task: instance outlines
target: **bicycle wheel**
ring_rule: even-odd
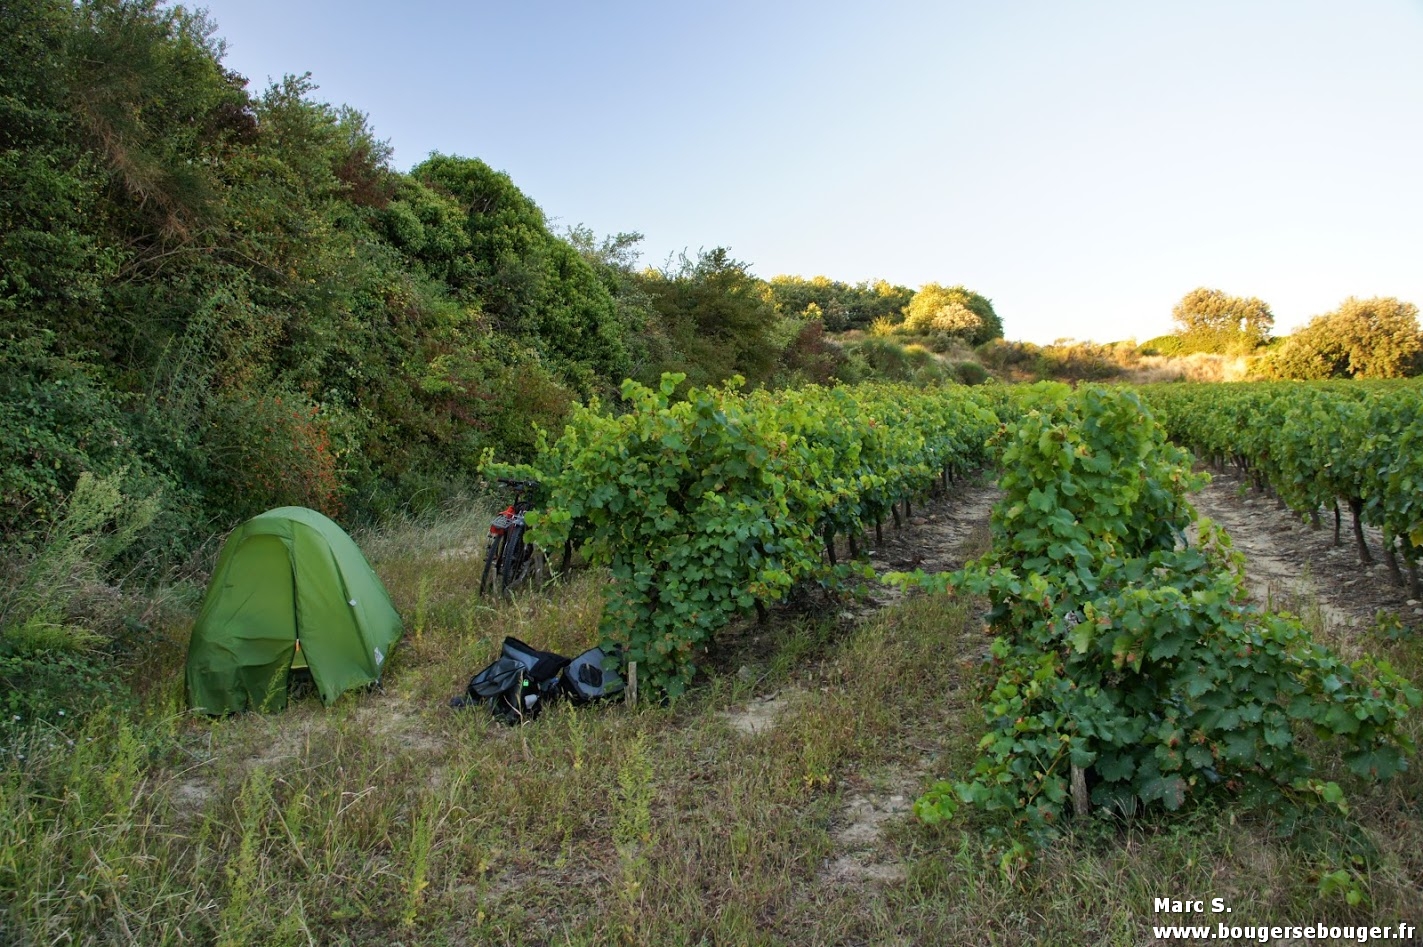
[[[509,530],[504,551],[501,574],[502,587],[506,593],[517,587],[527,579],[531,569],[534,548],[524,540],[524,526],[516,525]]]
[[[507,535],[500,533],[489,537],[479,591],[481,598],[493,593],[495,583],[502,572],[501,561],[503,557]]]

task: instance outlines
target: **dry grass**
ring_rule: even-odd
[[[1189,355],[1165,356],[1142,356],[1132,368],[1129,381],[1134,384],[1176,381],[1211,382],[1247,381],[1261,356],[1226,355],[1210,353],[1194,353]]]
[[[1292,826],[1243,811],[1204,809],[1174,819],[1088,820],[1026,870],[999,871],[993,819],[978,814],[935,829],[913,821],[906,804],[936,778],[967,774],[982,725],[973,695],[987,641],[975,606],[918,596],[859,625],[811,615],[775,617],[771,626],[732,642],[688,698],[671,707],[556,707],[524,728],[504,728],[482,713],[450,711],[445,702],[495,653],[505,633],[569,654],[595,643],[602,575],[590,574],[504,604],[476,600],[479,557],[446,554],[481,529],[482,509],[361,538],[408,623],[382,692],[347,696],[330,709],[306,699],[282,714],[201,721],[179,715],[182,626],[169,628],[172,646],[154,651],[144,713],[94,718],[72,747],[53,735],[5,762],[0,784],[0,942],[100,944],[1137,944],[1151,942],[1154,897],[1226,897],[1235,923],[1422,923],[1423,782],[1415,772],[1376,790],[1352,784],[1353,820]],[[1325,871],[1350,869],[1366,904],[1319,894]],[[1417,679],[1422,663],[1417,639],[1376,642]],[[737,715],[774,702],[777,711],[753,734],[736,728]]]

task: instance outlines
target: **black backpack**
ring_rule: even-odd
[[[508,724],[522,723],[535,718],[547,701],[558,696],[560,689],[560,673],[570,662],[568,658],[534,648],[514,637],[505,637],[500,658],[473,676],[467,687],[467,696],[451,702],[453,706],[462,707],[485,703],[496,718]]]

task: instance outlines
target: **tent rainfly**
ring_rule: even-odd
[[[225,541],[191,637],[186,674],[189,705],[193,710],[214,715],[251,709],[274,710],[286,707],[289,671],[307,666],[323,701],[329,706],[344,690],[379,682],[383,664],[404,629],[383,585],[356,544],[337,524],[318,512],[300,507],[281,507],[256,516],[238,527]]]

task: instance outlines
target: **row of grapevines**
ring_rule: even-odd
[[[987,440],[1000,425],[985,393],[962,387],[922,390],[892,384],[742,393],[733,387],[693,390],[676,402],[671,396],[683,377],[668,374],[657,391],[629,381],[622,387],[627,410],[617,415],[591,408],[579,409],[561,437],[545,451],[538,464],[546,493],[543,513],[530,516],[534,541],[548,549],[575,541],[590,560],[611,570],[601,628],[605,642],[623,645],[645,679],[675,697],[695,673],[695,652],[737,613],[783,599],[796,583],[810,579],[834,584],[855,574],[854,566],[832,566],[820,553],[836,533],[855,535],[884,516],[896,504],[982,461]]]
[[[1002,499],[993,512],[993,549],[957,574],[900,576],[908,584],[961,588],[989,598],[996,680],[986,695],[983,754],[969,778],[939,782],[915,807],[927,822],[949,817],[964,803],[1006,812],[1032,839],[1051,834],[1072,803],[1128,812],[1158,805],[1174,810],[1211,793],[1260,802],[1313,799],[1343,805],[1338,785],[1319,781],[1296,737],[1301,724],[1342,741],[1345,762],[1360,776],[1385,778],[1403,768],[1412,746],[1399,724],[1421,695],[1383,663],[1345,662],[1314,642],[1295,619],[1262,612],[1249,601],[1240,559],[1224,533],[1201,520],[1200,543],[1188,544],[1185,530],[1197,519],[1186,495],[1200,484],[1188,452],[1169,443],[1163,430],[1133,392],[1086,388],[1032,410],[1006,434],[1001,463]],[[1073,769],[1082,775],[1074,800]]]
[[[1290,508],[1318,519],[1318,510],[1334,507],[1337,542],[1340,503],[1352,510],[1355,540],[1362,560],[1372,562],[1362,526],[1369,523],[1384,533],[1384,551],[1396,581],[1404,581],[1398,562],[1400,557],[1408,569],[1415,594],[1420,594],[1417,563],[1423,551],[1423,388],[1414,382],[1334,382],[1155,386],[1143,391],[1174,439],[1218,463],[1229,459],[1246,471],[1260,489],[1272,489]]]

